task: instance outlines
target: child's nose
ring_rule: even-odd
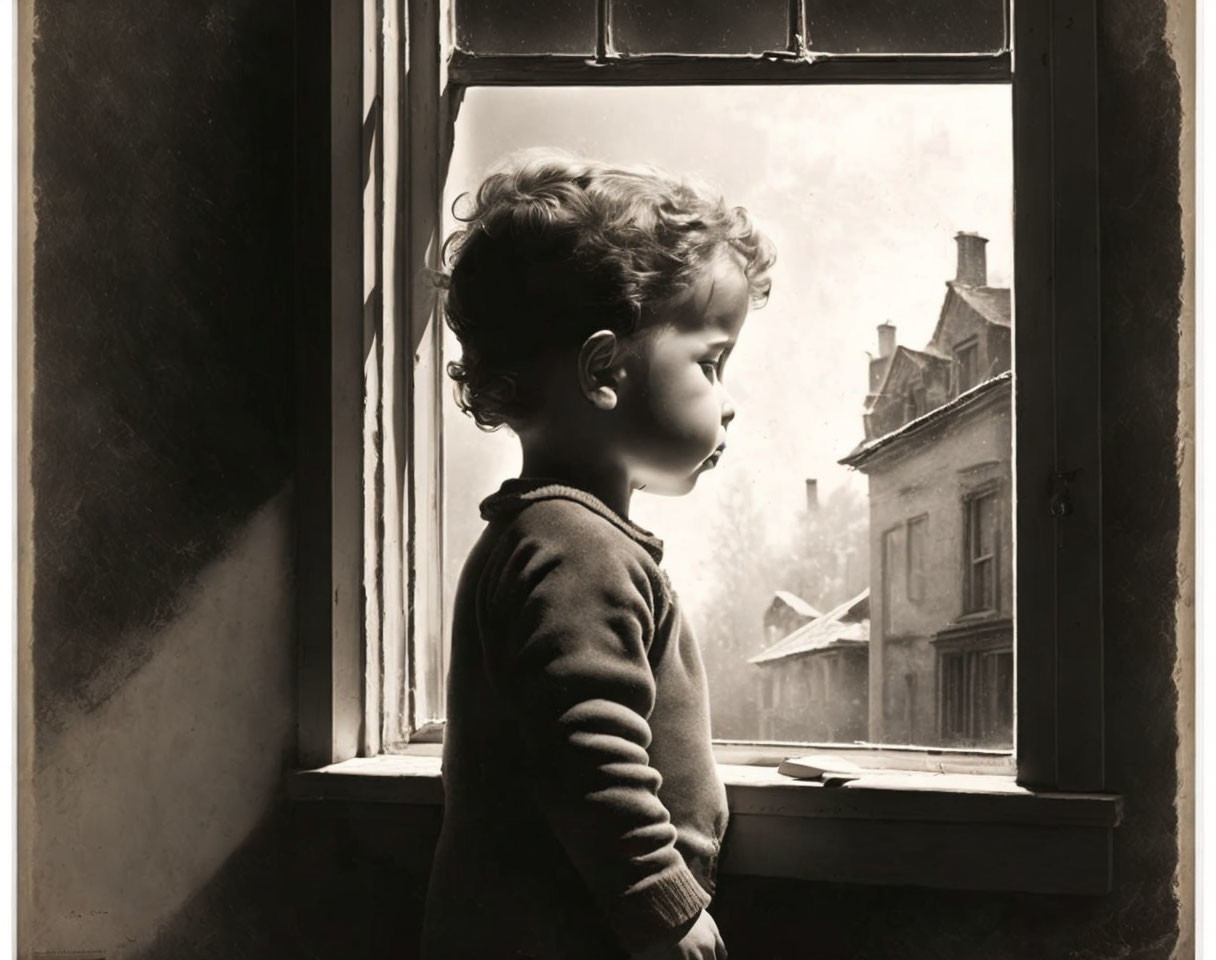
[[[722,422],[724,426],[729,424],[735,417],[736,411],[733,399],[729,394],[725,394],[722,410]]]

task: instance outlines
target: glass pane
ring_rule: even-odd
[[[665,540],[664,565],[701,647],[710,681],[714,733],[718,738],[1007,746],[1012,737],[1012,673],[1000,662],[983,680],[983,654],[1012,648],[1012,505],[1004,492],[985,501],[972,518],[975,492],[1013,489],[1009,356],[1012,271],[1012,161],[1009,88],[1002,85],[818,86],[809,87],[472,88],[461,107],[446,201],[476,188],[489,168],[513,150],[546,145],[617,163],[647,162],[707,180],[747,210],[778,248],[771,299],[747,321],[724,378],[738,411],[724,459],[684,497],[634,496],[630,517]],[[519,469],[519,443],[507,429],[486,435],[444,393],[446,607],[466,554],[483,527],[476,505]],[[977,384],[964,397],[957,392],[953,347],[973,338]],[[977,578],[988,609],[968,615],[972,526],[977,544],[991,552]],[[459,356],[449,334],[444,360]]]
[[[460,50],[485,55],[560,54],[591,55],[596,47],[596,0],[456,0],[456,45]]]
[[[1005,0],[805,0],[808,40],[811,51],[840,54],[861,53],[912,53],[916,54],[996,52],[1007,49]]]
[[[650,0],[612,0],[612,43],[616,51],[623,54],[690,53],[745,55],[788,49],[789,5],[785,0],[703,0],[680,3],[655,3]]]

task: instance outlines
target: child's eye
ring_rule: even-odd
[[[700,366],[709,380],[716,380],[720,375],[720,369],[719,365],[720,361],[712,360],[700,361]]]

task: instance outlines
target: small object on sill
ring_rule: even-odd
[[[796,758],[788,758],[782,761],[777,770],[778,774],[801,780],[818,780],[826,787],[835,787],[859,778],[863,772],[861,767],[855,763],[844,758],[827,755],[810,755]]]

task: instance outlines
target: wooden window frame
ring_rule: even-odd
[[[385,714],[379,679],[387,669],[385,636],[415,636],[427,568],[439,555],[439,544],[416,545],[441,503],[438,470],[441,454],[436,412],[407,404],[425,374],[428,390],[439,371],[419,371],[411,360],[426,339],[438,336],[422,285],[411,282],[434,258],[444,174],[460,92],[470,85],[1012,82],[1015,216],[1015,431],[1017,590],[1016,627],[1017,781],[1026,787],[1062,791],[1104,790],[1096,62],[1096,0],[1018,0],[1012,14],[1013,54],[973,56],[793,56],[786,58],[671,57],[591,58],[441,56],[442,10],[437,0],[297,0],[296,283],[298,402],[297,540],[299,760],[306,768],[380,752],[388,738],[373,718]],[[384,523],[365,526],[365,500]],[[387,176],[383,159],[393,154],[399,162]],[[396,665],[408,676],[413,660]]]

